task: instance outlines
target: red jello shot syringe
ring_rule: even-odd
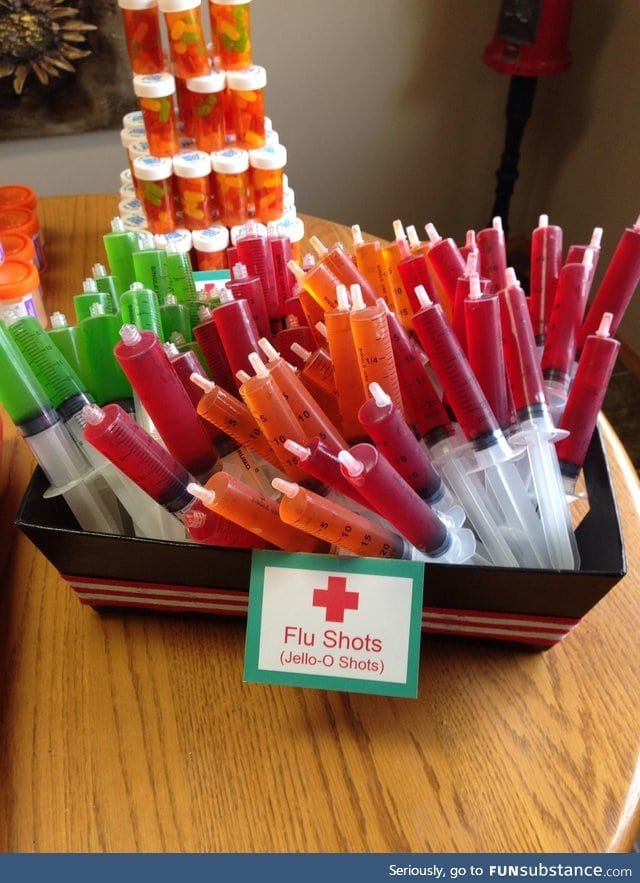
[[[595,334],[605,313],[611,313],[612,317],[610,328],[611,335],[615,334],[640,280],[640,216],[634,225],[624,231],[608,266],[579,333],[577,350],[579,355],[587,336]]]
[[[568,436],[556,445],[565,492],[573,495],[578,477],[586,458],[587,452],[620,348],[621,344],[610,336],[613,314],[605,313],[595,334],[587,335],[559,428],[568,432]]]
[[[507,263],[505,238],[501,218],[496,216],[492,221],[492,226],[478,232],[476,239],[479,256],[479,262],[478,271],[482,277],[489,279],[494,289],[498,291],[506,286],[505,274]]]
[[[365,443],[355,445],[348,451],[340,451],[338,455],[343,476],[356,488],[367,501],[370,507],[386,520],[419,551],[430,559],[444,563],[463,563],[475,553],[475,538],[470,530],[455,530],[447,525],[409,485],[372,444]]]
[[[134,391],[170,452],[192,475],[201,476],[210,474],[217,461],[217,455],[193,404],[177,376],[157,336],[152,331],[140,331],[135,325],[123,325],[120,331],[121,341],[115,346],[115,355]]]
[[[438,282],[442,293],[441,304],[447,317],[451,320],[455,299],[455,293],[458,278],[464,275],[465,267],[464,260],[454,240],[450,238],[444,239],[440,236],[433,224],[429,223],[425,228],[430,243],[430,247],[427,257],[427,262]]]
[[[538,227],[533,231],[531,240],[530,288],[529,307],[536,343],[541,348],[544,344],[562,262],[563,238],[562,227],[550,225],[548,215],[540,215]]]

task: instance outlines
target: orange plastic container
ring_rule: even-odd
[[[46,264],[40,236],[40,225],[37,216],[33,211],[23,208],[0,208],[0,235],[4,233],[20,233],[28,237],[32,240],[35,251],[35,266],[41,271],[45,268]]]
[[[191,231],[206,229],[213,224],[213,218],[211,194],[211,159],[209,154],[201,151],[178,154],[173,160],[173,168],[176,186],[183,218],[184,226]]]
[[[283,176],[287,161],[287,151],[283,145],[277,144],[249,151],[255,218],[264,223],[279,220],[284,213],[283,204]]]
[[[48,323],[42,297],[39,274],[34,264],[18,260],[10,259],[0,264],[0,320],[8,311],[13,310],[20,315],[28,315],[36,317],[42,326],[46,327]]]
[[[209,4],[212,35],[216,53],[220,58],[221,65],[226,70],[237,70],[249,67],[252,63],[251,27],[250,21],[249,0],[217,0]]]
[[[174,231],[177,226],[173,188],[173,169],[172,160],[167,157],[163,158],[147,156],[136,159],[134,163],[134,174],[139,183],[149,231],[155,234],[164,234]]]
[[[247,69],[227,72],[226,82],[232,127],[235,134],[237,146],[249,150],[263,146],[266,140],[265,127],[265,111],[264,92],[267,82],[266,70],[259,66],[253,66]]]
[[[215,181],[216,202],[219,210],[221,223],[229,227],[243,224],[248,220],[249,214],[248,194],[249,186],[249,156],[246,151],[235,148],[229,148],[225,150],[212,153],[211,158]]]
[[[192,132],[199,150],[210,152],[222,150],[225,145],[225,117],[224,94],[226,79],[223,71],[214,71],[204,76],[191,79],[186,82],[188,96],[189,116]]]
[[[13,260],[22,261],[28,263],[35,263],[35,249],[31,238],[21,233],[16,233],[8,232],[6,233],[0,233],[0,244],[5,256],[5,260]]]
[[[210,70],[210,64],[203,33],[200,15],[201,0],[159,0],[159,6],[166,18],[167,31],[169,39],[171,58],[173,63],[175,76],[184,79],[188,79],[205,75]]]
[[[135,75],[158,73],[164,70],[164,56],[162,47],[157,0],[117,0],[122,13],[127,49],[132,69]]]
[[[218,224],[204,230],[197,230],[193,232],[193,245],[196,255],[198,269],[202,271],[226,269],[227,263],[226,250],[229,244],[229,230],[225,227]]]
[[[133,87],[143,115],[146,137],[151,155],[161,157],[172,157],[179,151],[178,139],[174,109],[174,101],[176,90],[175,79],[170,73],[161,73],[135,76],[133,80]]]
[[[36,212],[37,208],[37,197],[35,191],[26,185],[16,184],[0,186],[0,209],[9,208],[21,208]]]

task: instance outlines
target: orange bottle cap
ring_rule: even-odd
[[[7,232],[6,233],[0,232],[0,243],[5,253],[5,259],[10,260],[19,260],[28,263],[34,260],[35,256],[35,249],[31,238],[21,233]]]
[[[0,208],[24,208],[35,212],[37,204],[37,197],[35,191],[26,185],[14,184],[0,187]]]
[[[0,265],[0,300],[15,300],[35,292],[39,287],[39,277],[38,272],[32,264],[16,260],[8,260]]]
[[[10,232],[15,233],[21,233],[31,238],[37,235],[39,231],[39,224],[36,216],[32,211],[22,208],[0,208],[0,233]]]

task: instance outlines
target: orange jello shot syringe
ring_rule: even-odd
[[[350,304],[346,286],[338,285],[336,294],[337,298],[337,309],[326,312],[325,325],[331,359],[333,363],[339,410],[341,415],[343,432],[348,441],[352,443],[365,439],[366,435],[358,419],[359,409],[367,398],[360,377],[359,360],[353,338],[350,317]]]
[[[351,227],[353,237],[356,265],[361,274],[365,277],[378,296],[384,299],[391,309],[393,307],[387,274],[382,251],[382,246],[380,240],[365,241],[359,224]]]
[[[406,328],[411,331],[411,319],[414,312],[409,298],[403,284],[398,265],[403,259],[409,257],[411,253],[403,225],[400,220],[395,220],[393,226],[396,241],[383,248],[383,258],[386,269],[391,298],[391,306],[397,314]]]
[[[319,264],[328,267],[340,282],[347,286],[354,284],[360,285],[365,302],[369,305],[375,305],[378,295],[373,287],[359,270],[341,244],[336,242],[331,248],[327,248],[317,236],[313,236],[308,240],[318,256]]]
[[[313,264],[305,262],[306,269],[301,268],[295,260],[288,261],[288,266],[300,285],[324,311],[335,309],[337,305],[336,294],[336,288],[341,283],[331,270],[324,263]]]

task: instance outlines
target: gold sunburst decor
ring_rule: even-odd
[[[75,73],[74,62],[90,54],[90,50],[82,47],[86,40],[87,32],[97,30],[95,26],[79,20],[79,10],[66,4],[73,0],[0,0],[0,78],[13,77],[13,89],[18,95],[22,93],[27,78],[32,73],[44,87],[54,78],[60,77],[62,72]]]

